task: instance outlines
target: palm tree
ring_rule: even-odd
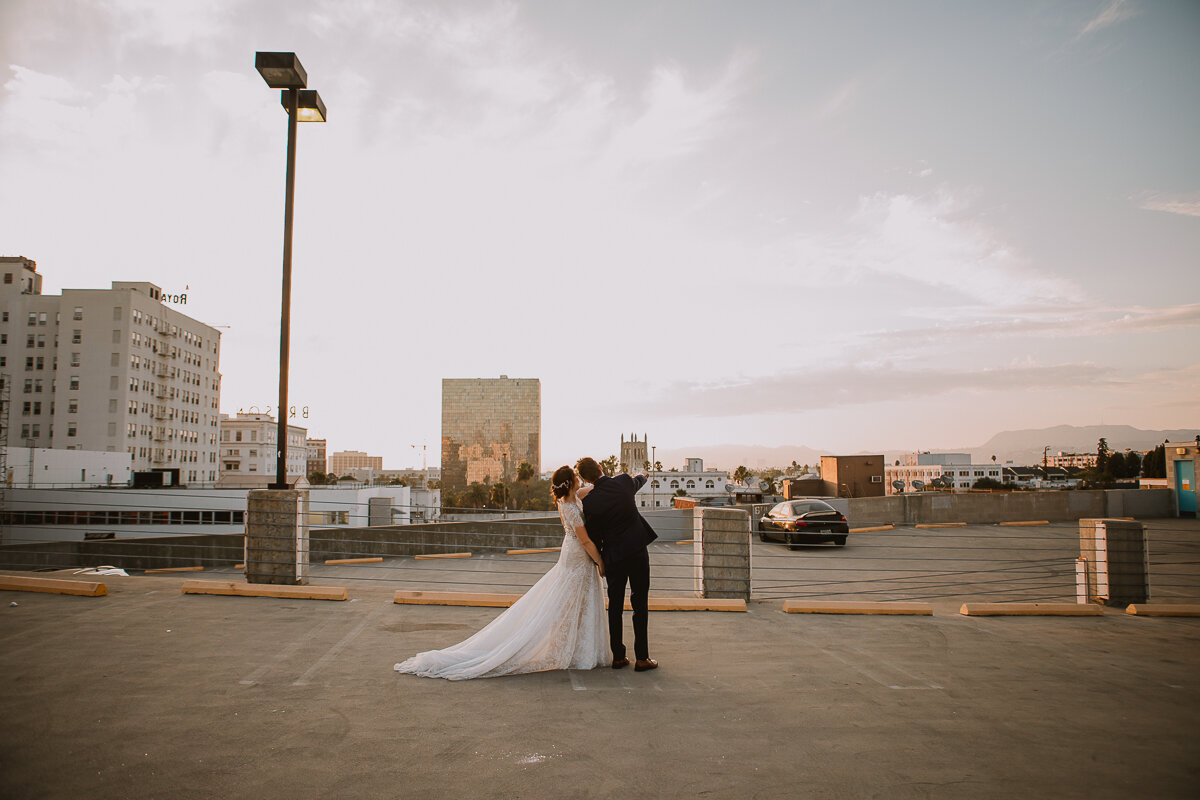
[[[741,484],[745,484],[746,479],[749,477],[750,473],[748,469],[743,465],[739,465],[734,471],[733,476],[735,482]]]

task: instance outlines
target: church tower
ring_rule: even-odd
[[[620,462],[625,472],[634,473],[643,470],[649,459],[649,450],[645,433],[641,441],[637,439],[636,434],[632,434],[628,442],[622,433],[620,449]]]

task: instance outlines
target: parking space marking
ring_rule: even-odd
[[[942,690],[944,687],[915,675],[902,668],[860,648],[846,647],[858,657],[854,659],[847,658],[830,648],[818,647],[821,651],[884,687],[897,690]],[[895,674],[889,675],[886,670],[879,670],[863,665],[863,661],[881,663]]]
[[[294,682],[291,686],[302,686],[309,685],[312,676],[335,657],[353,641],[369,623],[385,609],[394,605],[390,600],[377,604],[375,608],[363,618],[363,620],[331,647],[307,670]]]

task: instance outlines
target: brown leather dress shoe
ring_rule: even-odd
[[[659,665],[656,660],[647,658],[649,659],[641,659],[637,660],[634,666],[634,671],[646,671],[656,669]]]
[[[614,659],[612,663],[612,669],[620,669],[629,665],[630,661],[628,657],[624,657],[620,659]]]

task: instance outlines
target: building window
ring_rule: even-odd
[[[4,284],[11,284],[13,281],[13,275],[10,271],[10,273],[5,273],[4,278]]]
[[[73,414],[78,413],[78,400],[73,398],[68,400],[68,413]]]
[[[38,316],[38,322],[39,326],[45,326],[47,321],[47,316],[46,312],[41,312]]]
[[[240,430],[235,432],[235,441],[240,442],[242,441],[242,430],[241,432]]]
[[[33,348],[35,344],[35,336],[32,334],[27,335],[26,348],[29,349]]]
[[[75,307],[73,314],[73,320],[79,321],[83,319],[83,307]]]
[[[71,376],[69,382],[69,389],[73,391],[79,391],[79,376]]]
[[[37,314],[34,312],[29,312],[28,317],[28,326],[36,326],[37,322]]]
[[[75,437],[77,434],[77,427],[76,423],[72,422],[68,422],[67,433],[68,437]]]
[[[80,366],[80,352],[72,352],[71,355],[70,366],[75,367]]]

